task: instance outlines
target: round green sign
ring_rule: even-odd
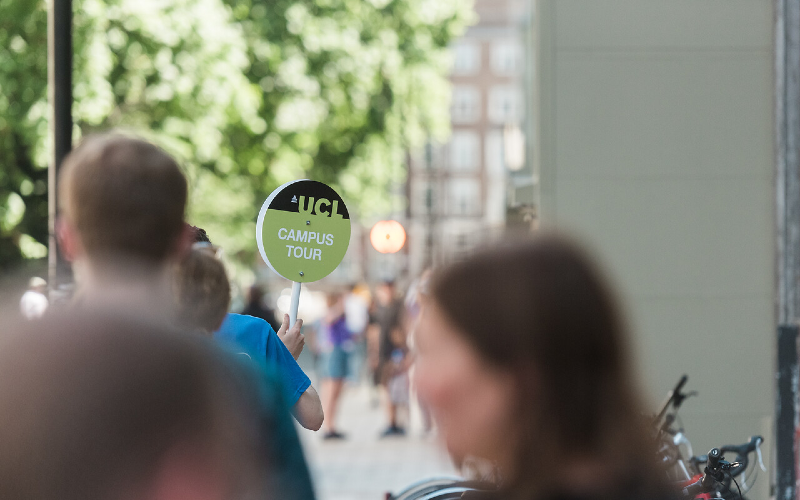
[[[273,191],[262,206],[258,218],[256,232],[257,243],[262,259],[279,275],[296,282],[313,282],[327,276],[339,265],[348,248],[351,230],[349,214],[341,197],[329,185],[311,180],[300,180],[287,183]]]

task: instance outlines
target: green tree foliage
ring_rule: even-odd
[[[203,227],[232,254],[248,259],[252,256],[255,215],[261,202],[272,189],[289,180],[307,177],[335,184],[356,212],[365,214],[386,212],[392,202],[386,195],[388,184],[402,179],[405,151],[431,136],[441,138],[448,133],[449,89],[445,77],[449,63],[446,48],[471,19],[471,6],[465,0],[103,0],[74,0],[74,116],[77,136],[114,127],[129,130],[158,142],[182,160],[191,182],[190,220]],[[46,241],[46,167],[48,160],[46,91],[46,3],[38,0],[0,0],[0,203],[0,261],[5,267],[25,258],[41,257]]]
[[[46,89],[47,56],[46,51],[47,23],[46,11],[34,2],[0,0],[0,269],[16,265],[24,258],[38,258],[46,255],[47,229],[47,172],[35,154],[34,146],[47,132],[45,97]]]

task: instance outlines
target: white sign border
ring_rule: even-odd
[[[308,181],[310,179],[300,179],[288,182],[275,189],[263,203],[258,216],[256,230],[256,238],[259,251],[260,254],[265,263],[277,274],[287,279],[292,279],[283,275],[276,270],[269,260],[266,254],[263,243],[262,234],[263,234],[262,229],[266,213],[271,203],[278,194],[291,185],[298,182]]]

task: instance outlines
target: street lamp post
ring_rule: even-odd
[[[776,458],[775,487],[777,500],[796,500],[798,496],[798,424],[798,337],[800,333],[800,187],[800,157],[797,152],[800,144],[800,34],[796,28],[800,19],[800,0],[777,0],[776,5],[775,54],[776,168],[777,262],[777,381],[775,423]]]
[[[51,0],[49,4],[48,17],[48,96],[50,111],[49,135],[52,139],[51,147],[52,154],[48,169],[48,221],[49,235],[48,274],[51,290],[56,290],[68,274],[69,266],[58,250],[55,224],[58,204],[57,195],[57,187],[58,173],[64,158],[72,148],[72,7],[72,0]]]

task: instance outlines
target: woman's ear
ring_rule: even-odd
[[[83,246],[78,233],[74,226],[62,216],[56,220],[56,235],[58,242],[58,247],[66,261],[73,262],[79,259],[84,253]]]
[[[184,222],[181,233],[177,239],[173,256],[173,260],[182,260],[189,252],[194,242],[194,232],[191,226]]]

